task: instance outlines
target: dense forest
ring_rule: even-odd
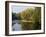
[[[16,13],[12,13],[12,20],[20,20],[22,26],[22,30],[36,30],[41,29],[41,7],[35,7],[35,9],[29,8],[28,8],[25,10],[17,14]]]

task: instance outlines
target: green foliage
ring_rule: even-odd
[[[28,8],[24,11],[22,11],[19,15],[19,17],[22,19],[20,20],[25,20],[23,21],[21,21],[22,29],[25,30],[32,30],[41,29],[41,8],[39,7],[34,8],[36,9]],[[29,21],[33,21],[31,22],[23,22],[26,20]]]
[[[36,7],[35,10],[35,12],[33,14],[32,19],[34,22],[34,24],[32,26],[33,29],[41,29],[41,8],[40,7]]]
[[[30,9],[27,9],[21,13],[21,18],[24,20],[29,20],[27,21],[31,20],[31,17],[34,11],[32,8],[28,8]]]
[[[36,7],[35,9],[35,13],[34,11],[32,18],[35,22],[38,22],[41,18],[41,8],[40,7]]]

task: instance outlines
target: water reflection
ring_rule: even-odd
[[[21,22],[20,24],[19,20],[15,20],[11,23],[13,23],[12,30],[15,31],[21,31],[22,29]]]

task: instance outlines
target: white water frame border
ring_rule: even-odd
[[[35,3],[35,2],[17,2],[17,1],[6,1],[6,12],[8,12],[6,13],[7,14],[7,16],[6,16],[6,21],[7,23],[6,23],[6,26],[7,28],[6,28],[6,35],[21,35],[22,34],[22,35],[25,35],[25,34],[40,34],[40,33],[45,33],[45,28],[44,27],[45,27],[45,12],[44,11],[46,10],[44,8],[45,8],[45,4],[44,3]],[[22,6],[34,6],[34,7],[41,7],[41,30],[29,30],[29,31],[12,31],[12,14],[11,14],[11,7],[12,5],[22,5]],[[7,19],[9,19],[7,20]],[[8,23],[10,23],[8,24]],[[8,29],[8,28],[10,28]],[[9,14],[9,15],[8,15]],[[44,18],[43,18],[44,17]],[[9,20],[9,21],[8,21]],[[7,31],[8,30],[8,31]]]

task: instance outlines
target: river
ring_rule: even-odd
[[[22,29],[22,28],[21,24],[19,20],[13,20],[12,23],[13,24],[12,29],[14,31],[21,31]]]

